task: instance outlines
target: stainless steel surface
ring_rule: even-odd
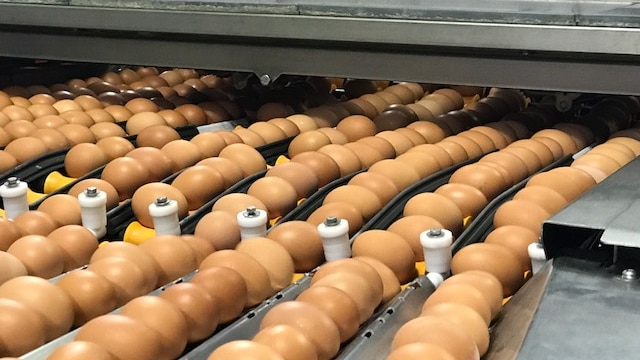
[[[640,53],[640,36],[634,3],[607,1],[520,1],[512,0],[471,2],[461,0],[446,2],[406,0],[390,2],[377,1],[325,2],[317,4],[313,1],[168,1],[75,0],[23,3],[0,1],[0,55],[8,56],[113,63],[188,67],[251,72],[270,82],[282,74],[318,75],[419,81],[565,91],[638,94],[637,57]]]

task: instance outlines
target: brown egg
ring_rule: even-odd
[[[502,306],[503,302],[503,292],[502,285],[496,276],[488,272],[479,270],[469,270],[459,273],[446,279],[440,286],[440,289],[450,285],[465,284],[470,285],[480,291],[490,306],[491,310],[491,318],[495,318]]]
[[[307,272],[312,270],[321,264],[325,261],[324,256],[322,241],[316,226],[304,221],[288,221],[273,227],[268,233],[267,237],[284,247],[290,255],[293,261],[295,272]]]
[[[279,164],[269,169],[265,175],[265,177],[277,177],[289,183],[295,190],[297,194],[297,199],[307,198],[318,189],[318,179],[313,170],[304,164],[293,162]]]
[[[189,210],[196,210],[225,190],[225,180],[219,172],[205,165],[195,165],[186,169],[177,176],[170,185],[175,188],[183,194],[187,201]]]
[[[253,360],[286,360],[286,359],[269,346],[249,340],[235,340],[224,344],[211,353],[207,359],[208,360],[240,359]]]
[[[571,137],[562,131],[555,129],[545,129],[535,133],[531,138],[534,139],[541,137],[545,137],[550,138],[554,140],[560,144],[563,150],[564,155],[572,154],[578,151],[578,147],[575,142]]]
[[[46,236],[58,227],[56,221],[49,215],[40,211],[28,211],[19,215],[12,220],[22,235],[39,235]]]
[[[50,215],[59,226],[70,225],[81,225],[81,210],[79,201],[76,197],[66,194],[57,194],[48,197],[38,206],[38,210]],[[64,209],[64,211],[60,210]]]
[[[47,104],[52,105],[56,101],[54,97],[47,93],[37,93],[39,94],[35,94],[29,98],[29,101],[33,104]],[[0,107],[2,107],[1,104]]]
[[[324,146],[317,151],[327,155],[332,159],[333,159],[340,169],[340,177],[345,176],[357,171],[361,169],[362,165],[357,157],[354,152],[345,147],[341,145],[334,144],[330,144]]]
[[[439,147],[447,152],[453,161],[455,163],[459,163],[465,161],[469,159],[468,153],[462,145],[456,142],[450,141],[442,141],[434,144],[435,147]]]
[[[550,214],[554,214],[566,206],[568,202],[564,197],[554,190],[550,188],[542,186],[534,186],[528,186],[518,191],[514,197],[515,200],[524,200],[532,202],[542,207]]]
[[[115,188],[109,183],[101,179],[85,179],[75,184],[67,193],[69,195],[77,198],[79,194],[85,191],[90,187],[94,187],[101,191],[105,192],[107,196],[107,201],[106,206],[108,211],[118,205],[119,201],[119,196]]]
[[[56,348],[47,358],[49,360],[80,360],[89,358],[96,360],[114,360],[114,357],[103,347],[95,343],[84,341],[71,341]]]
[[[268,297],[274,293],[272,289],[268,272],[260,263],[251,256],[245,253],[234,250],[219,250],[208,256],[200,265],[199,270],[204,270],[210,267],[219,266],[230,268],[238,272],[243,278],[247,285],[248,296],[247,307],[252,307],[262,302]]]
[[[220,323],[226,323],[234,319],[240,315],[248,302],[248,292],[247,285],[242,275],[237,271],[225,266],[212,266],[205,269],[200,269],[190,281],[190,284],[194,284],[202,289],[214,299],[218,306],[218,314]]]
[[[445,169],[454,164],[454,161],[451,155],[444,148],[431,144],[423,144],[415,147],[408,151],[409,153],[414,152],[424,153],[429,155],[433,157],[438,163],[441,169]]]
[[[29,275],[37,276],[48,279],[61,274],[63,270],[63,253],[61,248],[44,236],[38,235],[27,235],[18,239],[7,249],[7,253],[12,255],[22,262],[26,269]]]
[[[60,118],[61,117],[66,120],[70,124],[82,125],[84,127],[88,128],[95,124],[92,118],[82,110],[72,110],[60,114]]]
[[[159,296],[143,296],[132,300],[125,305],[121,310],[120,314],[139,321],[146,325],[151,329],[158,334],[162,341],[163,354],[163,358],[170,359],[176,359],[183,351],[187,342],[187,323],[181,311],[169,301]],[[162,317],[157,315],[162,313]]]
[[[417,360],[425,358],[436,360],[455,360],[452,354],[440,346],[432,343],[427,343],[417,342],[400,346],[391,352],[387,358],[387,360]]]
[[[363,115],[371,119],[375,118],[379,113],[375,106],[374,106],[369,102],[360,98],[353,98],[349,100],[348,99],[348,103],[356,106],[362,111],[362,115]]]
[[[96,344],[104,348],[116,359],[158,360],[166,358],[163,353],[164,349],[162,339],[159,334],[146,325],[141,321],[122,315],[106,314],[93,319],[79,329],[74,338],[77,341],[85,341]],[[135,339],[135,346],[131,346],[132,339]]]
[[[154,228],[153,219],[149,213],[149,205],[155,202],[158,197],[164,196],[171,200],[176,201],[178,206],[178,216],[180,219],[184,218],[187,214],[189,207],[188,201],[184,194],[177,188],[169,184],[157,182],[154,182],[143,185],[137,189],[131,198],[132,200],[131,205],[137,220],[143,225],[149,228]]]
[[[227,213],[235,218],[238,213],[246,210],[246,208],[250,206],[254,206],[258,209],[267,211],[267,206],[255,197],[244,193],[232,193],[223,196],[214,203],[213,207],[213,211],[222,211]]]
[[[0,285],[10,279],[20,276],[24,276],[28,274],[27,270],[20,260],[13,255],[3,251],[0,254]]]
[[[577,168],[583,170],[593,177],[598,183],[602,181],[607,177],[617,171],[621,166],[612,158],[603,154],[591,153],[590,152],[576,159],[571,165],[572,168]]]
[[[434,193],[425,192],[414,196],[407,202],[404,208],[403,216],[420,215],[429,216],[435,219],[443,225],[445,229],[449,230],[456,236],[460,234],[462,230],[462,214],[455,203],[442,195]]]
[[[397,157],[396,160],[407,164],[411,166],[419,175],[423,179],[437,172],[441,169],[440,165],[436,159],[432,156],[426,153],[417,151],[408,152]]]
[[[189,141],[196,145],[198,149],[204,156],[204,158],[214,157],[219,155],[219,154],[226,145],[226,144],[220,134],[216,132],[205,132],[197,135]]]
[[[405,136],[414,144],[414,146],[425,144],[426,142],[425,138],[417,131],[407,127],[405,128],[400,128],[393,130],[395,132]]]
[[[260,325],[261,330],[272,326],[284,324],[292,326],[304,333],[307,338],[314,344],[317,350],[319,360],[328,360],[338,353],[340,345],[340,334],[338,328],[329,315],[319,308],[311,304],[299,301],[287,301],[274,306],[265,316]]]
[[[354,205],[342,202],[323,205],[315,210],[308,218],[306,221],[316,226],[317,226],[325,221],[327,217],[334,216],[338,218],[347,220],[349,227],[349,234],[352,235],[361,228],[364,222],[362,215]]]
[[[302,292],[295,300],[305,302],[316,306],[330,316],[333,321],[337,326],[340,333],[340,341],[344,342],[351,338],[358,330],[360,317],[357,305],[351,297],[346,293],[338,288],[327,286],[313,286]]]
[[[264,141],[266,143],[272,143],[276,141],[284,139],[289,136],[279,127],[273,124],[266,122],[257,122],[252,124],[248,128],[248,130],[251,130],[258,134]]]
[[[198,126],[206,124],[207,120],[207,116],[203,109],[196,105],[190,104],[185,104],[179,106],[175,108],[176,111],[181,113],[185,118],[190,125]]]
[[[406,152],[414,146],[416,145],[406,136],[397,132],[391,131],[382,131],[375,135],[376,137],[380,137],[388,141],[393,146],[396,156],[400,155]]]
[[[511,180],[510,183],[514,184],[523,180],[529,175],[529,169],[524,161],[524,160],[512,153],[503,151],[499,151],[483,156],[479,161],[479,163],[487,165],[492,164],[499,171],[505,171]]]
[[[343,133],[347,138],[349,142],[353,142],[365,137],[375,135],[377,131],[375,123],[367,117],[362,115],[352,115],[345,118],[336,126],[337,130]]]
[[[12,155],[7,152],[3,150],[0,150],[0,173],[3,173],[13,168],[18,165],[18,161]]]
[[[273,102],[267,102],[260,106],[256,115],[257,120],[267,120],[278,117],[286,117],[291,115],[295,113],[292,108],[288,105],[283,103]]]
[[[16,240],[22,236],[19,230],[13,221],[7,219],[3,217],[0,217],[0,251],[6,251],[11,244]]]
[[[348,140],[345,134],[344,134],[335,128],[330,128],[326,127],[328,128],[321,128],[316,131],[318,131],[328,136],[332,144],[337,144],[342,145],[347,144]]]
[[[564,197],[567,202],[571,202],[580,196],[585,191],[583,186],[576,186],[576,181],[574,178],[570,178],[565,175],[558,174],[557,172],[544,172],[534,175],[527,183],[526,187],[533,186],[540,186],[549,188],[555,191]]]
[[[285,215],[296,207],[298,198],[295,188],[288,182],[278,177],[264,177],[255,181],[248,189],[247,194],[258,199],[266,206],[269,219],[274,219]]]
[[[462,146],[466,154],[468,159],[476,158],[484,154],[482,147],[477,143],[470,138],[458,135],[454,135],[456,136],[451,136],[444,139],[437,145],[443,147],[448,145],[446,144],[452,142]]]
[[[135,148],[133,144],[129,141],[120,137],[114,136],[100,139],[96,144],[104,152],[107,157],[109,161],[119,157],[121,157],[133,150]]]
[[[434,344],[441,347],[447,352],[453,355],[454,359],[479,359],[479,351],[471,335],[460,326],[450,321],[438,316],[421,316],[406,323],[396,332],[391,345],[391,349],[395,350],[405,345],[416,343],[421,343]]]
[[[235,162],[240,166],[245,177],[261,171],[266,168],[266,162],[262,156],[258,151],[246,144],[231,144],[226,147],[220,152],[219,157],[226,158]]]
[[[380,174],[390,179],[395,184],[397,189],[401,191],[420,180],[420,176],[416,170],[404,162],[393,159],[388,159],[378,162],[369,168],[368,172]]]
[[[95,144],[89,143],[74,145],[67,153],[64,160],[65,169],[67,174],[72,177],[80,177],[101,166],[106,164],[109,160],[108,156],[100,147]]]
[[[245,144],[254,148],[262,146],[266,144],[266,141],[257,133],[251,130],[243,128],[237,128],[231,131],[235,134],[241,139],[241,141]]]
[[[156,236],[146,241],[139,245],[140,249],[146,252],[155,262],[158,279],[155,287],[159,287],[179,278],[193,271],[197,268],[198,264],[196,253],[191,246],[178,236],[172,235],[164,235],[160,236]]]
[[[274,118],[267,121],[266,123],[274,125],[280,129],[284,133],[286,137],[292,137],[300,134],[300,130],[296,124],[292,121],[286,118]]]
[[[182,240],[186,242],[190,246],[194,252],[196,256],[198,266],[205,258],[216,250],[213,245],[207,239],[193,235],[181,235]]]
[[[553,127],[560,130],[572,137],[579,149],[582,149],[589,145],[593,144],[595,141],[594,133],[587,127],[583,125],[574,123],[558,123]]]
[[[310,168],[314,172],[318,179],[318,188],[319,188],[340,177],[340,169],[337,163],[329,156],[323,153],[313,151],[309,151],[297,155],[290,160],[293,162],[302,164]]]
[[[136,139],[137,145],[139,147],[152,147],[160,149],[165,145],[171,141],[176,140],[180,140],[181,138],[177,131],[171,127],[166,125],[152,125],[140,130]]]
[[[26,305],[19,302],[8,299],[0,299],[0,320],[3,324],[0,328],[0,356],[19,356],[37,348],[45,343],[45,327],[39,314],[32,310]]]
[[[252,340],[255,343],[266,345],[282,356],[286,360],[318,360],[318,355],[315,346],[307,336],[300,330],[292,326],[284,324],[280,324],[265,328],[259,331]]]
[[[636,157],[632,150],[627,147],[623,145],[618,144],[614,144],[604,143],[606,144],[599,145],[595,147],[588,152],[591,154],[599,154],[607,156],[613,159],[621,166],[623,166],[632,160]]]
[[[288,154],[290,158],[292,158],[301,153],[309,151],[315,151],[326,145],[332,144],[329,137],[323,133],[316,130],[313,130],[302,133],[294,138],[291,142],[288,149]]]
[[[574,181],[574,185],[579,188],[583,192],[587,191],[596,185],[595,179],[588,173],[580,169],[572,167],[566,166],[558,167],[548,171],[549,173],[561,175],[569,178]]]
[[[170,159],[174,162],[176,167],[172,171],[176,172],[187,167],[195,164],[203,158],[202,154],[196,145],[186,140],[173,140],[164,145],[160,150]]]
[[[50,341],[64,334],[71,329],[73,318],[73,310],[70,298],[66,293],[48,280],[33,276],[21,276],[9,280],[0,286],[0,298],[14,300],[24,305],[39,315],[44,324],[45,340]],[[34,334],[38,333],[36,326],[34,324]]]
[[[420,234],[425,231],[435,228],[443,228],[443,226],[440,222],[433,218],[425,215],[411,215],[409,216],[405,216],[397,220],[388,227],[387,231],[391,232],[400,236],[408,243],[414,254],[414,258],[415,262],[424,261],[424,255],[423,248],[420,243]]]
[[[103,259],[112,258],[123,258],[134,263],[144,276],[142,289],[140,290],[144,293],[147,293],[153,290],[157,282],[157,273],[156,266],[153,259],[136,245],[121,241],[114,241],[102,245],[91,255],[90,263],[93,263]]]
[[[28,107],[28,111],[33,115],[34,119],[37,118],[48,115],[58,115],[58,111],[50,104],[34,104]]]
[[[309,109],[304,114],[310,116],[317,124],[318,128],[328,127],[332,127],[336,126],[343,116],[348,116],[346,110],[338,108],[333,108],[327,105],[323,105],[318,107]],[[341,114],[337,113],[340,112]]]
[[[463,166],[455,171],[448,183],[460,183],[469,185],[481,191],[485,196],[488,201],[492,200],[508,187],[499,171],[487,165],[480,163]]]
[[[119,105],[111,105],[105,107],[104,110],[111,114],[116,121],[116,122],[120,122],[127,121],[133,114],[133,113],[123,106]]]
[[[355,258],[355,259],[366,264],[370,266],[377,272],[380,277],[382,281],[382,302],[386,303],[392,300],[401,290],[401,285],[393,270],[386,265],[382,262],[378,260],[371,257],[365,256],[359,256]]]
[[[159,111],[157,105],[150,100],[145,98],[135,98],[128,101],[124,106],[126,108],[133,114],[137,114],[145,112],[151,112],[155,113]]]
[[[56,286],[63,290],[69,297],[73,306],[74,316],[74,320],[73,325],[77,327],[81,326],[90,320],[101,315],[108,313],[115,309],[117,305],[117,301],[115,289],[107,279],[100,275],[88,270],[75,270],[64,275],[60,280],[56,282]]]
[[[145,294],[149,292],[145,285],[147,282],[146,275],[137,264],[125,257],[106,257],[96,260],[92,259],[87,269],[94,272],[108,280],[115,290],[117,306],[121,306],[134,298]]]
[[[487,352],[489,345],[489,332],[486,324],[483,318],[471,308],[457,303],[441,303],[425,309],[420,316],[434,316],[441,317],[459,326],[467,331],[472,336],[481,357]]]
[[[356,143],[363,144],[373,147],[377,151],[386,159],[396,158],[396,152],[391,142],[381,137],[372,136],[368,136],[360,139],[356,141]]]
[[[339,202],[344,202],[354,205],[362,215],[365,221],[371,219],[383,206],[378,197],[374,192],[364,187],[356,185],[344,185],[334,189],[328,193],[323,202],[323,205]]]
[[[494,227],[497,228],[507,225],[518,225],[526,228],[539,235],[541,231],[542,223],[551,216],[544,208],[537,204],[526,200],[510,200],[499,207],[494,217]]]
[[[17,138],[21,138],[29,136],[37,130],[37,126],[30,121],[26,120],[13,120],[4,126],[3,129],[10,137],[15,139]]]
[[[302,114],[296,114],[285,117],[294,123],[298,127],[300,134],[308,131],[314,130],[318,128],[318,126],[314,120],[309,116]]]
[[[400,192],[397,189],[395,184],[388,178],[381,174],[370,172],[364,172],[356,175],[348,182],[348,185],[355,185],[363,187],[373,192],[378,198],[382,204],[386,204]]]
[[[57,128],[63,125],[68,123],[67,121],[59,116],[53,115],[48,115],[35,119],[32,123],[35,125],[39,128],[43,129],[44,128]]]
[[[541,143],[533,139],[525,139],[523,140],[519,140],[509,145],[509,148],[516,147],[521,147],[533,151],[540,161],[542,167],[551,164],[554,160],[554,155],[548,147]]]
[[[166,126],[166,122],[161,116],[154,112],[145,111],[145,112],[136,113],[129,118],[126,123],[126,130],[127,134],[131,135],[135,135],[139,133],[144,129],[148,127],[161,125]]]
[[[422,313],[426,312],[430,308],[445,303],[453,303],[464,306],[469,308],[479,316],[485,327],[491,322],[492,316],[492,310],[487,298],[485,298],[483,292],[470,284],[457,282],[441,288],[436,289],[436,291],[428,297],[422,307]]]
[[[281,245],[277,242],[268,238],[260,237],[246,239],[240,242],[236,248],[239,251],[248,254],[260,263],[266,269],[270,279],[271,288],[275,291],[279,291],[290,285],[292,281],[294,272],[294,264],[291,256],[288,252],[286,248]]]
[[[99,109],[91,109],[86,111],[86,114],[90,116],[94,123],[100,123],[105,122],[112,123],[116,122],[112,115],[105,110],[101,108]]]
[[[76,145],[82,143],[95,143],[97,140],[94,134],[87,128],[81,125],[77,124],[66,124],[57,128],[67,139],[71,146]]]
[[[136,190],[141,186],[151,180],[151,174],[138,160],[128,157],[121,157],[113,160],[106,165],[101,174],[101,178],[111,184],[116,190],[121,200],[125,200],[131,198]]]
[[[407,125],[407,128],[417,131],[424,139],[428,144],[433,144],[438,142],[445,138],[445,134],[443,130],[435,124],[431,122],[427,121],[418,121]]]
[[[380,261],[386,265],[394,272],[400,283],[407,283],[417,276],[417,272],[414,265],[415,257],[414,251],[407,241],[401,236],[389,231],[379,230],[369,230],[359,235],[353,243],[352,250],[353,256],[366,256],[371,257]]]
[[[35,158],[44,154],[49,151],[46,145],[41,139],[33,137],[23,137],[11,141],[3,150],[15,158],[18,163],[22,163]]]
[[[17,105],[9,105],[2,108],[1,111],[3,113],[13,121],[19,121],[21,120],[32,121],[34,118],[33,114],[30,113],[26,107],[22,107]],[[55,108],[55,103],[54,106]]]
[[[607,144],[618,144],[626,147],[630,149],[634,154],[636,156],[640,155],[640,141],[638,141],[634,139],[626,137],[614,137],[612,136],[607,142]]]
[[[189,125],[186,118],[180,112],[170,109],[166,109],[158,112],[157,114],[161,116],[164,120],[166,124],[173,128],[177,128]]]
[[[451,183],[440,186],[435,192],[437,194],[443,195],[455,203],[461,211],[463,218],[470,216],[474,217],[480,213],[488,203],[487,199],[482,192],[470,185],[459,183]]]
[[[49,151],[57,150],[70,147],[70,145],[66,137],[62,133],[55,129],[39,129],[32,133],[33,137],[37,138],[44,142],[47,147]]]
[[[193,342],[203,340],[212,334],[218,325],[219,319],[219,305],[215,298],[202,288],[195,284],[191,283],[181,283],[171,286],[164,291],[159,296],[172,304],[179,309],[185,319],[187,327],[187,338],[188,342]]]
[[[531,270],[531,262],[528,251],[528,246],[537,241],[538,239],[537,235],[529,229],[520,226],[512,225],[506,225],[492,231],[485,240],[485,243],[501,245],[507,248],[517,256],[525,270]]]
[[[195,235],[207,239],[217,250],[228,249],[233,249],[240,241],[240,229],[235,216],[223,211],[212,211],[204,216],[198,223],[195,229]]]

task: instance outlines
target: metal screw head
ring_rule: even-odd
[[[335,216],[330,216],[325,219],[324,224],[327,226],[336,226],[340,224],[341,220]]]
[[[266,86],[270,84],[271,83],[271,79],[269,75],[267,74],[265,74],[260,76],[260,83],[264,86]]]
[[[160,196],[156,198],[155,205],[160,206],[164,206],[168,205],[170,201],[169,200],[166,196]]]
[[[85,195],[88,197],[96,197],[98,194],[98,189],[95,187],[88,187],[85,192]]]
[[[7,186],[10,187],[17,187],[20,182],[20,180],[16,177],[9,177],[7,180]]]
[[[430,237],[439,237],[443,236],[443,232],[442,229],[438,228],[435,228],[428,231],[427,234]]]
[[[621,280],[626,281],[634,281],[638,280],[638,275],[635,269],[630,268],[622,271],[620,278]]]
[[[254,206],[248,206],[243,214],[244,217],[253,217],[258,216],[257,208]]]

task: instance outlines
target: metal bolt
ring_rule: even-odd
[[[169,199],[165,196],[160,196],[156,199],[155,204],[157,206],[165,206],[169,204],[170,203]]]
[[[86,189],[85,194],[88,197],[96,197],[98,194],[98,189],[95,187],[90,187]]]
[[[638,276],[637,272],[633,269],[629,268],[622,271],[620,278],[624,281],[633,281],[638,280]]]
[[[330,216],[326,218],[324,224],[327,226],[335,226],[339,225],[341,220],[335,216]]]
[[[20,182],[20,180],[16,177],[9,177],[7,180],[7,187],[14,188],[12,187],[17,187]]]
[[[243,214],[244,217],[253,217],[258,216],[257,208],[254,206],[248,206]]]
[[[260,76],[260,83],[264,86],[266,86],[270,84],[271,83],[271,79],[269,75],[267,74],[265,74]]]
[[[430,237],[439,237],[443,236],[443,232],[442,229],[436,228],[429,230],[427,234]]]

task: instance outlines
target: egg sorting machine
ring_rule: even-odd
[[[457,84],[511,87],[556,92],[557,109],[565,109],[575,93],[639,94],[638,49],[637,6],[633,2],[588,1],[451,1],[444,4],[403,0],[391,4],[381,1],[353,2],[323,1],[321,5],[313,1],[180,1],[129,2],[114,0],[26,0],[21,3],[0,0],[0,52],[3,56],[115,63],[155,64],[239,71],[238,82],[255,73],[266,86],[282,74],[327,75],[359,78],[379,78]],[[635,213],[639,164],[636,160],[543,225],[543,240],[549,258],[555,258],[509,302],[493,331],[494,347],[486,359],[513,358],[517,359],[614,357],[631,358],[637,349],[633,298],[639,289],[634,269],[637,264]]]

